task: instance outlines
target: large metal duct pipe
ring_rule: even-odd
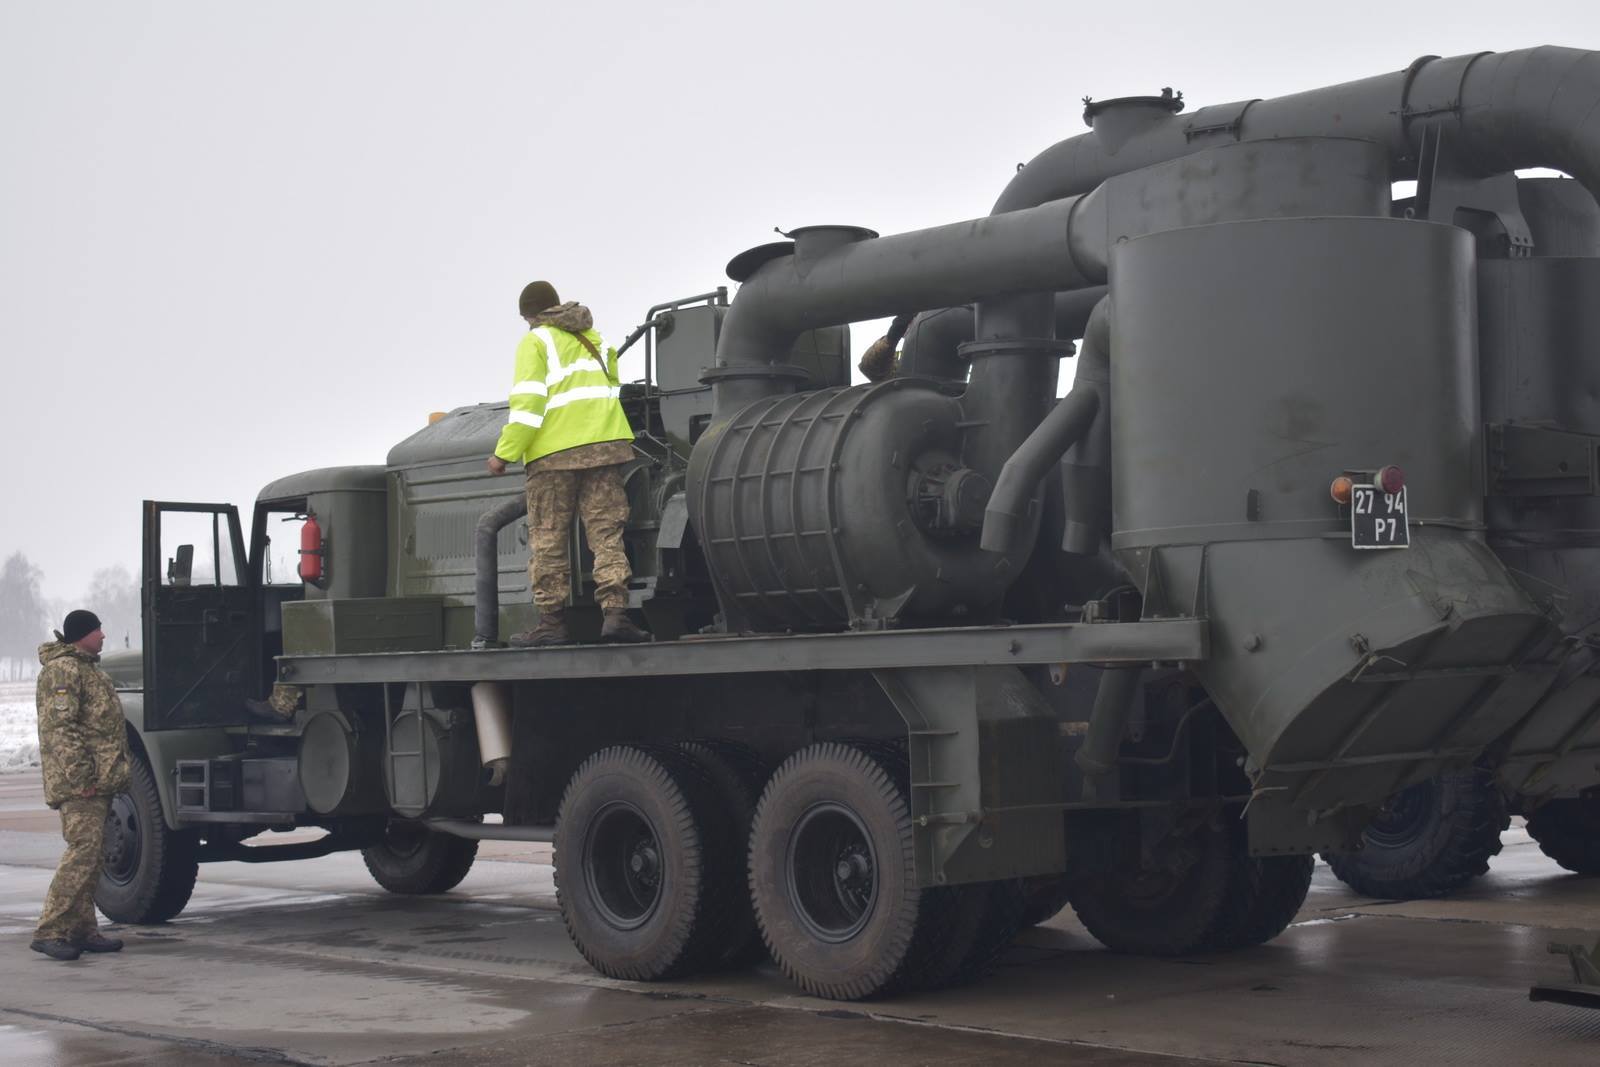
[[[883,239],[842,226],[799,231],[794,245],[766,246],[736,259],[729,272],[747,279],[731,305],[718,344],[718,365],[702,375],[715,388],[713,420],[692,451],[687,477],[689,507],[729,628],[831,629],[888,625],[902,619],[989,618],[1028,555],[1038,524],[1037,509],[1030,509],[1027,530],[1018,530],[1014,552],[996,557],[976,550],[985,504],[1001,468],[1043,417],[1054,391],[1061,349],[1053,339],[1052,291],[1095,285],[1105,280],[1105,211],[1098,194]],[[926,307],[980,300],[975,339],[961,354],[974,365],[966,388],[924,377],[901,377],[873,386],[791,393],[794,377],[781,361],[804,330]]]
[[[702,378],[715,386],[714,421],[720,422],[751,401],[783,392],[787,386],[773,375],[801,332],[813,328],[889,316],[904,310],[944,307],[1011,293],[1077,289],[1105,282],[1104,229],[1079,221],[1104,209],[1093,194],[1007,214],[1000,214],[892,236],[848,241],[814,252],[801,240],[788,255],[783,245],[745,280],[731,304],[717,347],[717,365]]]
[[[1090,428],[1064,458],[1060,468],[1065,511],[1061,548],[1075,555],[1092,556],[1098,553],[1111,528],[1111,476],[1112,454],[1111,432],[1110,345],[1111,300],[1105,298],[1095,306],[1083,334],[1073,391],[1091,392],[1098,400],[1096,416]]]
[[[1240,101],[1157,117],[1127,137],[1106,138],[1092,132],[1053,144],[1016,174],[995,204],[994,212],[1009,212],[1092,190],[1109,178],[1225,143],[1287,137],[1324,136],[1370,140],[1386,148],[1397,179],[1414,176],[1426,131],[1439,130],[1457,166],[1481,177],[1532,166],[1553,168],[1571,175],[1600,197],[1600,52],[1546,46],[1517,51],[1419,59],[1405,70],[1277,98]]]
[[[966,367],[958,357],[958,347],[975,339],[974,308],[955,306],[918,315],[906,332],[898,373],[958,380],[965,377]],[[1056,338],[1069,340],[1083,336],[1090,313],[1107,292],[1105,285],[1056,293],[1054,302]]]
[[[1041,481],[1071,451],[1075,461],[1062,466],[1066,513],[1062,548],[1081,555],[1095,555],[1110,527],[1110,393],[1109,382],[1110,300],[1103,296],[1080,329],[1084,336],[1074,387],[1005,462],[987,507],[980,544],[987,551],[1004,552],[1014,543],[1019,521],[1037,495]]]

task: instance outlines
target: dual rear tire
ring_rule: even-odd
[[[749,900],[743,889],[745,843],[754,806],[754,789],[738,755],[701,744],[672,748],[616,747],[600,751],[583,763],[568,784],[560,806],[554,842],[556,888],[559,907],[572,942],[597,971],[612,978],[643,981],[667,979],[700,970],[750,961],[759,947]]]
[[[1235,950],[1262,944],[1279,935],[1293,920],[1308,894],[1314,864],[1310,855],[1253,857],[1249,852],[1244,822],[1225,814],[1222,825],[1206,823],[1168,841],[1157,853],[1155,865],[1124,861],[1102,876],[1083,879],[1073,884],[1072,903],[1081,922],[1096,939],[1114,951],[1138,955],[1171,956]]]
[[[784,760],[752,806],[756,772],[711,744],[667,748],[617,747],[595,754],[577,770],[562,801],[555,839],[556,885],[563,919],[577,949],[600,973],[621,980],[657,980],[751,960],[753,930],[789,980],[813,996],[855,1001],[912,989],[940,989],[980,977],[1021,929],[1059,901],[1060,883],[1016,880],[920,888],[915,863],[909,789],[904,759],[894,747],[825,742],[809,746]],[[1090,932],[1113,950],[1158,955],[1234,949],[1265,942],[1286,928],[1305,899],[1313,864],[1309,856],[1251,858],[1241,821],[1192,829],[1159,871],[1125,866],[1072,883],[1074,907]]]
[[[856,1000],[912,988],[937,988],[976,978],[990,964],[1020,927],[1024,901],[1018,882],[919,889],[904,760],[893,747],[821,742],[792,755],[764,785],[756,761],[734,746],[698,741],[675,747],[614,747],[591,756],[575,773],[562,800],[555,839],[556,886],[563,919],[578,951],[601,973],[618,979],[655,980],[754,961],[769,952],[793,983],[814,996]]]

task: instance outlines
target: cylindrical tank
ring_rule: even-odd
[[[382,762],[382,735],[374,731],[353,732],[344,716],[324,710],[311,716],[302,733],[297,764],[301,787],[311,810],[324,815],[370,814],[384,811],[386,807],[384,785],[379,769]]]
[[[752,404],[707,431],[690,459],[690,505],[709,567],[743,625],[764,629],[831,630],[889,620],[977,617],[996,606],[1013,574],[1009,556],[979,552],[976,543],[991,482],[961,462],[963,408],[952,388],[919,378],[896,378],[879,385],[817,391],[770,398]]]
[[[1464,230],[1436,224],[1376,218],[1304,218],[1225,223],[1163,232],[1121,243],[1112,256],[1113,548],[1144,591],[1146,617],[1194,613],[1212,620],[1212,656],[1195,669],[1249,752],[1257,784],[1308,810],[1375,801],[1474,752],[1509,728],[1532,705],[1548,678],[1505,669],[1554,639],[1555,630],[1507,573],[1483,541],[1481,453],[1472,240]],[[1390,464],[1404,467],[1411,522],[1410,549],[1353,550],[1349,517],[1328,495],[1333,477]]]

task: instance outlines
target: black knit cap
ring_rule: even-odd
[[[546,281],[540,280],[529,283],[522,291],[519,300],[519,313],[523,318],[531,317],[561,303],[555,287]]]
[[[71,644],[81,640],[102,627],[101,620],[91,611],[80,609],[69,612],[62,625],[61,633],[63,642]]]

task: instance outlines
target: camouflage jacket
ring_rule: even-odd
[[[97,664],[98,658],[60,640],[40,645],[39,656],[42,668],[38,676],[36,693],[40,750],[46,802],[52,809],[75,797],[116,794],[128,787],[130,769],[125,724],[120,701],[110,678]]]

